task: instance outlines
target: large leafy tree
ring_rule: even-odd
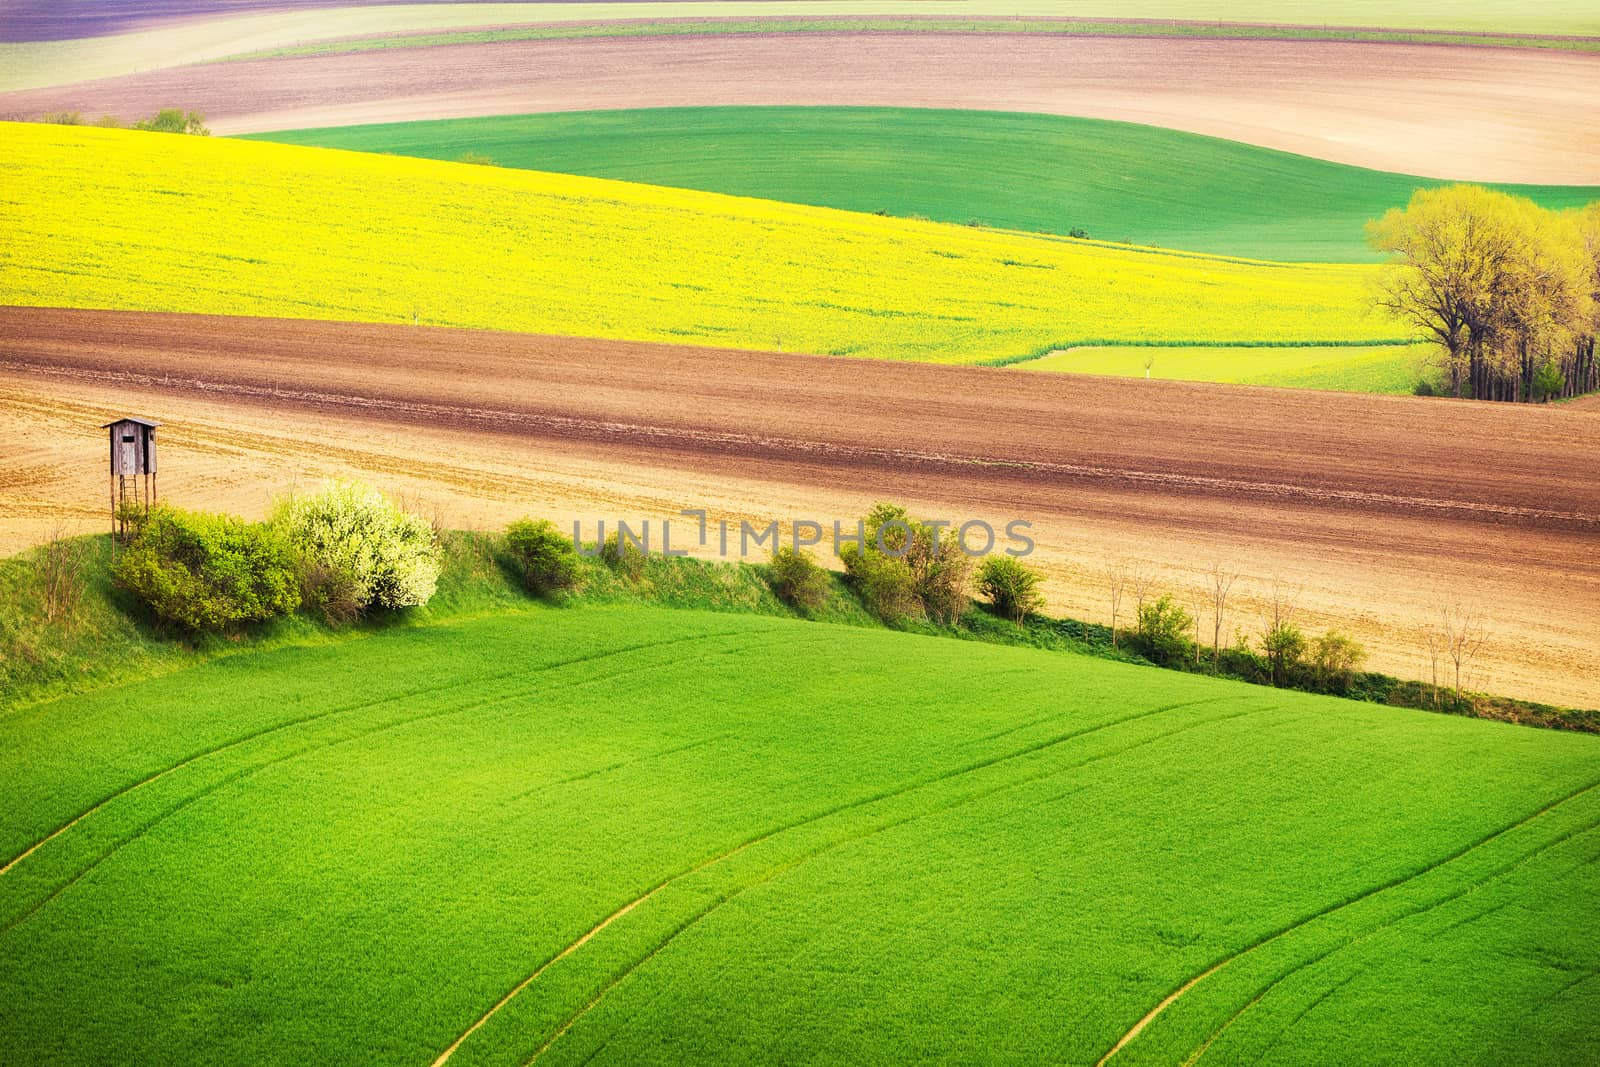
[[[1406,209],[1395,209],[1368,225],[1369,241],[1392,258],[1381,279],[1379,305],[1430,335],[1437,345],[1450,392],[1484,399],[1529,400],[1551,393],[1567,395],[1596,388],[1592,355],[1597,291],[1595,250],[1600,247],[1600,236],[1588,234],[1600,212],[1594,205],[1582,212],[1551,213],[1523,198],[1467,184],[1416,192]]]

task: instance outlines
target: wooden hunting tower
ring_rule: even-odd
[[[127,506],[130,502],[129,480],[134,479],[131,503],[148,515],[149,509],[156,501],[156,429],[159,423],[138,417],[125,417],[102,426],[109,431],[110,487],[113,533],[126,533]]]

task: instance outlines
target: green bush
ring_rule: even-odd
[[[132,129],[143,131],[209,136],[210,131],[204,124],[204,117],[201,113],[192,111],[186,112],[180,109],[162,109],[152,118],[134,122]]]
[[[979,570],[977,583],[979,591],[988,599],[998,614],[1020,626],[1029,614],[1042,610],[1045,601],[1037,589],[1041,578],[1036,571],[1011,556],[994,556],[986,559]]]
[[[1536,370],[1533,383],[1533,389],[1536,399],[1543,402],[1560,396],[1565,387],[1566,379],[1559,366],[1554,360],[1543,362]]]
[[[918,615],[921,609],[909,561],[912,526],[904,508],[881,503],[874,506],[863,522],[865,545],[848,542],[838,551],[852,585],[867,610],[885,622],[895,622]]]
[[[775,594],[788,605],[806,612],[813,612],[821,609],[826,603],[831,584],[826,571],[815,563],[810,556],[791,547],[784,547],[775,552],[768,570],[769,583]]]
[[[347,625],[359,619],[364,610],[355,578],[350,574],[330,565],[301,556],[297,567],[302,609],[317,614],[331,626]]]
[[[637,584],[642,580],[647,559],[645,552],[632,539],[624,539],[619,532],[615,532],[601,544],[600,553],[601,560],[616,576]]]
[[[1195,619],[1169,595],[1164,595],[1143,605],[1138,612],[1136,639],[1143,654],[1153,662],[1164,665],[1174,665],[1187,658],[1193,653],[1193,644],[1189,635]]]
[[[116,528],[121,534],[124,541],[130,540],[138,534],[146,523],[150,513],[143,501],[133,498],[125,498],[118,505],[113,515]]]
[[[884,622],[893,623],[919,615],[920,607],[912,585],[909,569],[904,562],[877,553],[857,551],[853,545],[846,545],[840,552],[851,584],[866,610]]]
[[[907,558],[911,573],[914,592],[924,612],[930,619],[948,625],[964,615],[970,606],[969,590],[973,560],[961,549],[955,532],[947,531],[941,539],[933,527],[917,523],[913,529],[912,546]]]
[[[434,593],[442,564],[433,528],[426,519],[404,512],[377,491],[361,485],[333,483],[316,495],[284,499],[275,507],[271,523],[303,557],[303,574],[338,576],[328,580],[333,587],[343,586],[362,612],[374,608],[397,609],[425,604]]]
[[[969,608],[970,558],[961,550],[954,531],[937,538],[934,526],[911,520],[905,508],[879,502],[863,519],[865,545],[847,543],[839,550],[847,573],[865,607],[887,623],[921,616],[950,625]]]
[[[521,520],[508,525],[505,536],[506,545],[518,568],[524,585],[528,590],[540,595],[548,595],[572,589],[578,582],[579,564],[573,543],[559,532],[549,520]]]
[[[1217,668],[1222,675],[1257,684],[1270,684],[1272,679],[1271,666],[1267,659],[1259,654],[1245,640],[1239,640],[1234,646],[1222,649]]]
[[[1272,684],[1279,686],[1285,685],[1293,671],[1300,665],[1307,648],[1307,643],[1303,632],[1291,622],[1281,622],[1266,631],[1262,638],[1262,647],[1270,667]]]
[[[1319,689],[1339,693],[1347,692],[1354,676],[1368,657],[1365,648],[1352,638],[1338,631],[1330,631],[1311,641],[1310,664],[1315,683]]]
[[[266,619],[293,611],[299,598],[293,551],[273,528],[225,515],[185,512],[159,506],[114,566],[115,579],[151,609],[157,618],[193,631],[220,630],[235,624]]]

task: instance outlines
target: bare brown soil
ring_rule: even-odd
[[[1478,181],[1600,184],[1600,139],[1575,137],[1571,131],[1600,128],[1600,56],[1528,50],[1366,43],[1061,37],[996,34],[884,33],[520,41],[245,61],[170,69],[0,96],[0,113],[27,116],[63,109],[130,118],[170,106],[201,110],[218,133],[495,114],[635,107],[727,105],[875,105],[1027,111],[1125,120],[1177,128],[1384,170]]]
[[[1259,601],[1275,578],[1300,589],[1301,620],[1312,631],[1339,625],[1368,643],[1376,667],[1414,678],[1431,674],[1421,634],[1444,603],[1457,598],[1488,612],[1493,638],[1472,674],[1480,688],[1559,703],[1600,705],[1600,411],[1563,406],[1533,407],[1064,376],[395,326],[0,308],[0,551],[15,551],[49,534],[64,515],[82,530],[104,525],[106,488],[100,422],[124,412],[163,420],[161,490],[173,502],[261,514],[274,493],[356,475],[437,511],[447,524],[491,528],[524,514],[583,521],[674,517],[681,508],[705,507],[714,518],[850,520],[877,499],[902,500],[927,517],[1031,520],[1053,610],[1102,621],[1109,611],[1099,569],[1112,557],[1146,561],[1192,606],[1213,559],[1243,571],[1240,605],[1224,619],[1224,635],[1257,629]]]

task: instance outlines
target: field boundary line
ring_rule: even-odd
[[[857,800],[845,802],[818,813],[795,820],[749,838],[727,850],[667,877],[636,898],[612,913],[574,942],[543,963],[482,1015],[431,1063],[429,1067],[442,1067],[467,1039],[552,965],[598,933],[669,886],[780,834],[817,822],[843,812],[875,803],[1009,760],[1023,757],[1090,734],[1166,712],[1223,701],[1231,698],[1224,696],[1166,705],[1082,730],[1068,733],[1006,754],[974,762]]]
[[[1554,800],[1532,813],[1487,834],[1438,860],[1322,909],[1290,924],[1217,962],[1173,991],[1140,1019],[1097,1061],[1095,1067],[1103,1067],[1169,1007],[1197,984],[1234,962],[1320,919],[1384,892],[1421,877],[1461,858],[1502,836],[1542,816],[1555,808],[1600,786],[1599,779]]]

